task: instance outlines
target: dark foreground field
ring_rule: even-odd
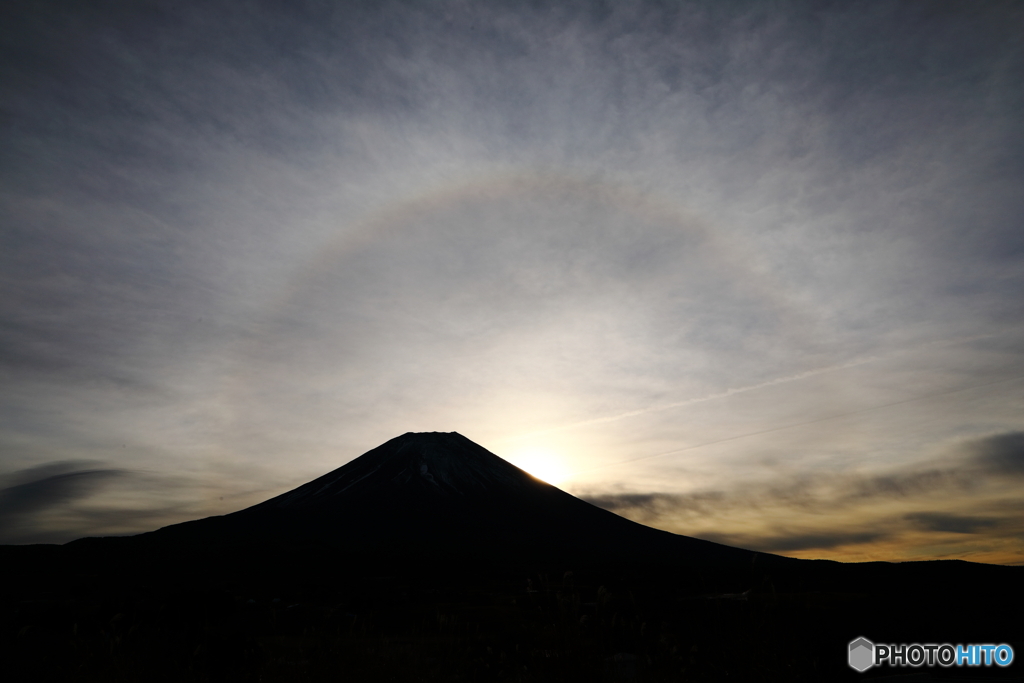
[[[129,547],[101,543],[91,546],[0,547],[4,571],[0,652],[5,680],[156,681],[533,681],[871,680],[893,675],[918,676],[901,680],[1022,680],[1024,648],[1022,568],[984,566],[960,562],[853,565],[818,562],[736,568],[615,564],[563,566],[520,565],[447,558],[352,558],[308,549],[149,556]],[[846,644],[860,635],[876,642],[1010,643],[1019,659],[1008,668],[875,668],[861,675],[847,667]]]

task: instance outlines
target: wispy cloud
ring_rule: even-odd
[[[90,496],[112,480],[126,476],[127,472],[117,469],[82,469],[83,463],[71,461],[37,466],[8,475],[8,479],[17,482],[0,490],[0,515],[32,514]]]
[[[707,533],[702,536],[707,540],[728,545],[767,552],[780,553],[807,550],[830,550],[841,546],[867,544],[887,539],[892,535],[887,532],[873,531],[794,531],[767,536],[743,534],[723,534]]]
[[[919,528],[928,531],[969,534],[999,526],[1001,520],[990,517],[978,517],[955,515],[942,512],[918,512],[905,515],[905,519]]]
[[[1017,4],[825,3],[573,2],[531,6],[520,3],[236,3],[186,0],[170,4],[4,3],[0,12],[0,77],[0,385],[0,469],[87,458],[104,461],[8,485],[7,505],[40,519],[116,491],[139,471],[185,473],[220,496],[297,485],[407,430],[456,429],[497,450],[502,443],[560,450],[579,470],[628,461],[613,471],[593,469],[594,481],[632,486],[701,455],[709,483],[754,470],[770,450],[793,479],[748,486],[749,500],[807,510],[917,497],[941,490],[958,499],[970,489],[944,462],[903,467],[943,443],[1022,429],[1014,384],[981,385],[1024,373],[1020,325],[1024,310],[1020,83],[1024,77]],[[736,501],[738,486],[711,485],[698,497],[619,501],[632,509],[755,509]],[[1017,477],[1012,444],[994,441],[962,456],[970,469]],[[154,485],[154,511],[178,504]]]
[[[1004,528],[1011,532],[1019,526],[1018,509],[999,510],[998,514],[968,515],[920,507],[934,505],[936,498],[957,501],[958,507],[987,507],[987,501],[1006,494],[1006,487],[1016,487],[1024,471],[1019,465],[1024,433],[1011,432],[968,440],[950,449],[944,460],[928,461],[876,475],[856,472],[780,477],[773,481],[738,481],[729,488],[678,493],[648,492],[607,493],[581,496],[590,503],[645,523],[674,529],[683,533],[688,525],[699,524],[701,538],[770,551],[827,550],[848,544],[862,544],[886,539],[908,530],[939,533],[982,534]],[[730,524],[715,519],[736,519],[736,511],[755,511],[769,522],[774,517],[784,521],[792,518],[785,510],[809,513],[829,524],[843,518],[843,532],[810,527],[782,534],[772,531],[758,536],[715,527]],[[916,507],[912,512],[894,513],[893,505]],[[863,529],[852,526],[851,519],[860,519]]]
[[[0,475],[0,543],[49,542],[61,543],[86,535],[138,533],[179,521],[188,516],[200,516],[203,508],[196,502],[196,492],[201,490],[201,482],[187,476],[105,467],[103,462],[79,460],[52,462]]]
[[[992,474],[1013,477],[1024,477],[1024,432],[1010,432],[971,441],[964,445],[963,450],[974,463],[984,471]]]
[[[70,508],[78,502],[91,497],[115,481],[128,476],[128,472],[118,469],[95,467],[96,463],[77,461],[65,461],[45,464],[11,473],[3,477],[7,485],[0,490],[0,520],[3,531],[0,535],[0,542],[6,543],[17,542],[25,538],[38,537],[49,531],[44,518],[49,514]]]

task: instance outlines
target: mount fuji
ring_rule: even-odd
[[[846,564],[822,560],[799,560],[734,548],[649,528],[592,505],[539,480],[457,433],[407,433],[304,485],[238,512],[169,526],[137,536],[80,539],[61,546],[0,546],[6,591],[0,589],[0,654],[16,679],[87,679],[192,680],[492,680],[676,680],[685,668],[686,680],[852,680],[856,673],[847,663],[850,642],[859,636],[889,642],[1007,643],[1020,652],[1021,568],[948,561]]]
[[[644,526],[592,505],[535,478],[458,433],[404,433],[310,483],[233,514],[182,523],[135,537],[146,544],[225,549],[259,546],[295,551],[317,547],[356,560],[369,557],[446,562],[457,558],[516,563],[531,561],[666,562],[688,564],[752,563],[755,555],[767,562],[787,560],[678,535]]]

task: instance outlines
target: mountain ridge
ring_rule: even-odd
[[[757,556],[763,562],[794,562],[788,558],[731,547],[651,528],[606,511],[536,478],[456,432],[409,432],[392,439],[340,467],[294,489],[237,512],[168,526],[136,537],[152,544],[221,547],[261,544],[279,547],[314,546],[333,549],[349,557],[385,556],[413,561],[427,557],[440,562],[445,558],[482,559],[500,563],[549,559],[563,561],[673,562],[686,564],[751,563]]]

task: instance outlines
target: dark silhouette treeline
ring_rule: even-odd
[[[846,666],[846,643],[862,634],[878,642],[1008,643],[1022,652],[1020,569],[957,562],[851,565],[816,561],[781,567],[607,563],[599,565],[493,564],[471,554],[419,563],[399,555],[367,561],[301,548],[258,549],[248,553],[184,552],[174,557],[150,556],[112,538],[120,548],[69,546],[2,547],[0,553],[6,576],[2,597],[2,657],[11,680],[222,681],[358,680],[363,681],[508,681],[851,680],[926,671],[934,680],[1004,679],[1020,670],[1017,662],[1008,669],[874,669],[859,675]]]

